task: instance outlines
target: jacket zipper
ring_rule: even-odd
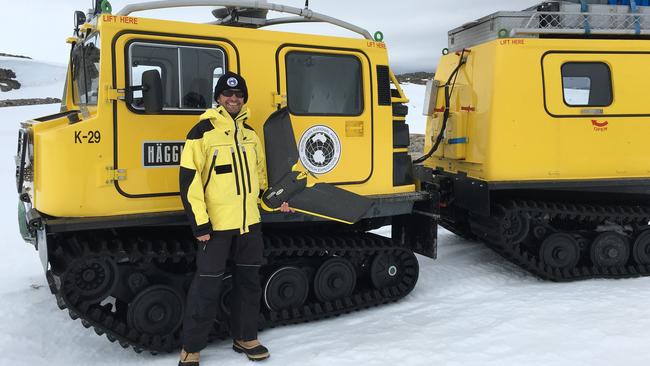
[[[214,168],[216,161],[218,153],[218,148],[215,149],[215,150],[209,171],[208,179],[207,179],[203,189],[205,191],[210,180],[213,172],[212,171]]]
[[[247,156],[245,144],[241,146],[243,152],[244,158],[245,167],[247,176],[248,192],[249,193],[251,193],[251,188],[250,173],[248,161]]]
[[[237,164],[235,156],[234,150],[231,146],[231,152],[233,163],[233,167],[235,180],[237,192],[237,196],[241,194],[240,190],[239,179],[239,175],[237,169]]]
[[[237,153],[239,161],[239,167],[241,171],[242,179],[242,186],[244,183],[243,177],[244,175],[243,165],[241,162],[241,156],[239,148],[239,143],[237,137],[239,128],[235,119],[233,120],[235,127],[234,139],[236,150],[237,148]],[[246,187],[243,187],[242,192],[243,190],[243,214],[242,231],[245,231],[246,223]]]

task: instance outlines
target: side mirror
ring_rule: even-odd
[[[85,23],[86,21],[86,17],[83,11],[75,11],[74,15],[75,19],[74,26],[75,24],[75,30],[78,34],[79,27]]]
[[[142,75],[142,90],[145,113],[152,114],[160,113],[163,107],[162,88],[162,83],[160,74],[158,70],[147,70]]]

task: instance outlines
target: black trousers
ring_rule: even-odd
[[[261,290],[259,276],[259,269],[262,263],[263,251],[263,242],[260,224],[250,226],[249,233],[241,235],[236,231],[212,232],[210,240],[206,242],[198,242],[196,261],[197,269],[187,296],[182,338],[184,349],[188,352],[198,352],[206,347],[208,335],[214,323],[219,303],[227,259],[231,258],[234,264],[232,274],[233,287],[230,300],[231,313],[230,318],[230,330],[232,338],[245,341],[257,339],[258,324]]]

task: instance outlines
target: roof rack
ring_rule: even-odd
[[[282,24],[305,22],[325,22],[349,30],[360,35],[367,40],[375,40],[367,30],[349,23],[311,10],[306,7],[302,9],[268,2],[264,0],[232,0],[228,1],[220,0],[162,0],[128,5],[115,14],[119,16],[127,16],[134,12],[150,10],[184,7],[211,6],[228,8],[228,12],[217,9],[212,12],[219,19],[209,24],[217,24],[259,27]],[[393,96],[390,100],[394,103],[408,103],[409,99],[405,95],[393,71],[389,69],[389,77],[393,86],[397,91],[398,96]],[[261,17],[267,15],[258,13],[254,10],[272,11],[297,15],[290,17],[267,19]],[[234,15],[234,19],[227,18]],[[222,18],[225,13],[229,14]],[[227,23],[232,20],[232,23]]]
[[[582,34],[587,35],[591,34],[595,35],[599,34],[618,35],[646,35],[650,34],[650,14],[642,14],[630,13],[626,14],[608,13],[578,12],[537,12],[534,14],[530,15],[524,24],[519,28],[514,28],[510,30],[510,35],[514,36],[522,34]]]
[[[245,10],[259,10],[274,11],[282,13],[294,14],[296,17],[290,17],[270,19],[257,18],[253,21],[249,19],[248,25],[259,27],[281,24],[304,22],[323,22],[338,26],[356,33],[369,40],[373,40],[373,38],[367,30],[344,21],[322,14],[313,11],[307,8],[298,8],[268,2],[264,0],[233,0],[229,1],[213,0],[164,0],[158,1],[139,3],[128,5],[115,14],[119,16],[127,16],[134,12],[150,10],[184,7],[211,6],[218,7],[222,7]],[[223,24],[228,25],[225,17],[210,24]]]
[[[547,35],[559,36],[564,35],[571,36],[580,35],[585,37],[606,35],[635,36],[645,36],[650,35],[650,6],[636,6],[638,2],[631,1],[626,5],[609,5],[610,0],[581,1],[573,0],[571,1],[560,1],[546,2],[519,12],[497,12],[452,30],[448,32],[449,50],[455,51],[499,38],[510,37],[527,37],[532,38]]]

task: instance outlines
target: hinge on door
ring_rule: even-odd
[[[279,94],[275,92],[273,92],[273,106],[280,106],[280,108],[286,106],[287,102],[287,98],[286,95]]]
[[[115,181],[121,181],[126,180],[126,169],[113,169],[115,168],[108,166],[110,167],[106,167],[107,175],[106,183],[109,184]]]
[[[107,102],[113,100],[124,100],[125,98],[125,89],[113,89],[106,86],[105,90],[106,100]]]

